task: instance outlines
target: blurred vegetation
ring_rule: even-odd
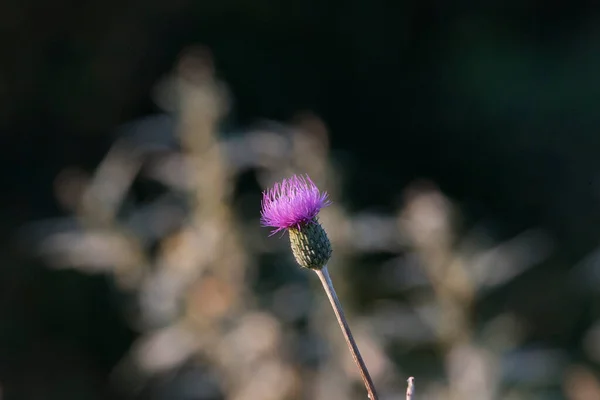
[[[309,173],[337,204],[323,213],[323,224],[334,242],[332,273],[382,398],[402,398],[407,376],[416,377],[416,399],[600,399],[599,257],[600,211],[600,115],[596,110],[600,93],[600,8],[587,1],[565,3],[493,1],[478,5],[462,2],[387,2],[243,1],[201,2],[152,0],[143,2],[3,2],[0,6],[0,41],[4,50],[0,70],[0,106],[3,256],[0,271],[0,398],[13,399],[217,399],[362,398],[363,393],[330,310],[311,278],[290,260],[286,237],[271,237],[257,225],[261,189],[294,172]]]

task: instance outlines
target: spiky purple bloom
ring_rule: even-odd
[[[322,194],[307,174],[305,177],[295,175],[290,178],[277,183],[273,187],[263,193],[261,216],[261,224],[266,227],[274,227],[272,234],[285,229],[295,228],[300,230],[303,225],[313,223],[319,212],[323,208],[331,204],[325,191]]]
[[[304,177],[295,175],[282,181],[263,193],[261,216],[261,225],[275,228],[271,234],[284,230],[288,231],[293,255],[297,262],[303,267],[315,270],[321,270],[326,264],[332,253],[332,248],[326,233],[318,221],[317,215],[322,208],[331,204],[326,192],[321,193],[308,175]]]

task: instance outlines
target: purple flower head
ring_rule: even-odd
[[[273,188],[263,192],[261,215],[261,224],[266,227],[274,227],[272,234],[282,230],[294,227],[300,229],[303,224],[311,223],[322,208],[331,205],[326,192],[320,193],[319,190],[308,176],[304,177],[295,175],[288,179],[285,179],[281,182],[276,183]]]

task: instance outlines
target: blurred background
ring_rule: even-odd
[[[287,239],[259,226],[261,190],[294,173],[308,173],[335,203],[320,214],[335,249],[329,268],[357,340],[382,399],[403,399],[408,376],[415,376],[417,399],[600,399],[600,77],[600,8],[593,2],[489,1],[485,3],[424,1],[198,1],[56,2],[6,0],[0,4],[0,152],[1,195],[0,200],[0,399],[141,399],[206,400],[363,399],[367,396],[316,276],[294,264]]]

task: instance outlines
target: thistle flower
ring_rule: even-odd
[[[271,234],[285,230],[289,232],[291,246],[294,257],[301,266],[313,270],[318,276],[329,299],[351,354],[358,368],[366,388],[370,400],[378,400],[374,385],[351,332],[332,282],[326,265],[332,253],[331,245],[325,231],[318,221],[318,214],[321,209],[331,204],[326,192],[321,193],[309,177],[294,176],[275,184],[273,188],[264,192],[262,201],[261,220],[261,225],[275,228]]]
[[[285,179],[280,183],[276,183],[273,188],[263,193],[261,216],[262,226],[275,228],[271,234],[284,230],[288,230],[293,254],[297,262],[303,267],[316,270],[323,268],[331,256],[332,251],[330,242],[325,231],[319,223],[317,215],[321,209],[331,204],[326,192],[321,193],[317,187],[308,176],[304,177],[295,175],[289,179]]]
[[[273,188],[266,191],[263,194],[261,217],[261,222],[263,226],[276,228],[272,233],[287,229],[294,227],[300,229],[304,225],[314,220],[321,209],[332,204],[329,200],[326,192],[320,193],[320,191],[308,176],[304,177],[295,175],[289,179],[285,179],[280,183],[276,183]]]

